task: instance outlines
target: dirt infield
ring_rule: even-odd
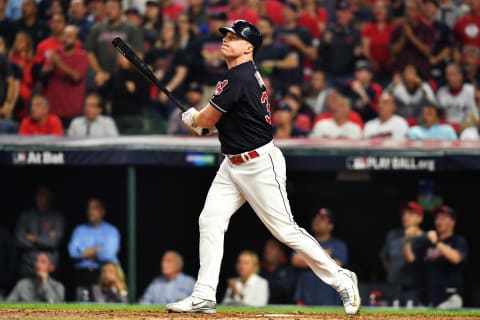
[[[457,320],[470,319],[480,319],[480,316],[424,314],[420,313],[416,314],[376,314],[368,313],[355,316],[347,316],[336,313],[300,313],[296,312],[288,313],[221,312],[213,315],[185,314],[168,313],[163,311],[121,311],[117,310],[109,311],[94,311],[80,310],[76,311],[48,310],[18,309],[0,309],[0,319],[33,319],[72,320],[76,319],[81,320],[86,319],[145,320],[154,320],[159,319],[164,320],[191,319],[198,320],[202,319],[223,320],[227,319],[250,320],[309,320],[318,319],[339,320],[343,319],[358,320],[377,320],[381,319],[390,320],[430,319],[440,320],[453,319]]]

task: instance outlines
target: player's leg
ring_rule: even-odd
[[[348,299],[349,307],[345,305],[347,313],[358,313],[359,298],[355,275],[337,265],[333,259],[325,252],[316,239],[311,236],[307,231],[297,225],[292,216],[286,190],[286,171],[284,158],[280,150],[276,148],[269,153],[257,159],[252,160],[239,166],[232,170],[232,178],[238,185],[245,198],[265,225],[275,237],[302,255],[309,266],[324,282],[330,285],[342,295],[345,288],[349,285],[349,297],[342,297],[343,300]],[[255,170],[256,174],[252,176],[251,171]]]
[[[210,188],[202,211],[199,218],[200,240],[199,244],[200,266],[196,284],[192,296],[193,298],[188,298],[184,301],[167,305],[168,310],[180,312],[215,312],[216,290],[218,285],[221,262],[223,257],[224,239],[224,235],[227,229],[229,221],[231,217],[245,201],[245,200],[230,178],[228,163],[224,160]],[[196,297],[198,300],[198,307],[195,301]]]

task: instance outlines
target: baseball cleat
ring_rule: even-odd
[[[216,301],[207,300],[191,296],[179,301],[174,303],[170,303],[166,305],[167,311],[172,312],[202,313],[211,314],[216,313]]]
[[[344,307],[346,315],[354,315],[360,312],[361,301],[360,296],[358,288],[358,281],[357,277],[355,273],[346,269],[338,270],[341,278],[342,284],[338,292],[342,300]]]

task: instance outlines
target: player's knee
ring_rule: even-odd
[[[221,228],[219,217],[208,213],[207,211],[202,211],[202,212],[199,217],[198,221],[200,230],[216,228],[217,227]]]

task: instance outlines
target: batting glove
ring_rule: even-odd
[[[195,108],[191,107],[186,111],[181,114],[182,120],[186,125],[194,130],[198,127],[196,125],[194,122],[194,117],[198,112]]]

